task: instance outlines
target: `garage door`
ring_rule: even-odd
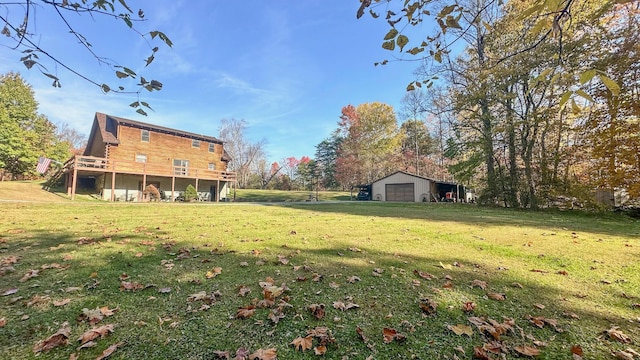
[[[386,197],[385,195],[386,201],[415,202],[414,187],[413,183],[408,184],[386,184],[385,187]]]

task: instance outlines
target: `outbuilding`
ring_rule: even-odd
[[[397,171],[372,183],[372,200],[381,201],[410,202],[430,202],[451,201],[455,202],[460,201],[468,201],[465,186],[450,182],[438,181],[421,176],[412,174],[402,171]]]

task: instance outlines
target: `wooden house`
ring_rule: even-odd
[[[76,155],[64,164],[66,192],[74,199],[79,182],[88,187],[94,186],[104,200],[119,201],[140,201],[145,200],[143,193],[145,188],[152,183],[167,200],[174,200],[191,184],[197,189],[200,201],[228,201],[231,188],[236,183],[236,173],[226,171],[228,163],[231,159],[225,150],[223,142],[216,138],[117,117],[100,113],[96,113],[86,148],[82,155]]]

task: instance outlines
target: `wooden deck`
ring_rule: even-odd
[[[235,183],[237,180],[237,173],[233,172],[222,171],[188,167],[176,166],[169,164],[157,164],[141,162],[118,160],[88,156],[76,155],[64,163],[63,171],[67,174],[68,193],[74,199],[78,174],[85,175],[111,174],[113,185],[116,175],[141,175],[145,184],[147,176],[164,177],[173,179],[172,183],[178,178],[194,179],[196,183],[200,180],[211,180],[221,182],[228,182]]]

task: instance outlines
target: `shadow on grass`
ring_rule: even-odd
[[[610,324],[629,325],[617,305],[586,304],[596,300],[576,297],[577,293],[557,282],[553,286],[519,276],[505,269],[496,269],[489,259],[479,259],[474,263],[454,255],[434,257],[381,251],[362,246],[354,248],[352,242],[332,240],[322,247],[313,249],[281,241],[282,247],[270,248],[257,239],[248,244],[234,241],[219,245],[206,236],[184,238],[169,230],[142,226],[127,230],[113,227],[92,233],[38,230],[15,230],[3,235],[1,260],[15,254],[22,258],[0,280],[0,291],[16,287],[19,293],[0,299],[4,303],[0,315],[8,319],[8,324],[0,329],[0,353],[4,359],[33,358],[32,345],[56,332],[62,322],[68,321],[72,328],[71,343],[91,326],[77,319],[84,309],[108,306],[119,310],[98,324],[115,323],[117,329],[106,339],[98,339],[96,348],[76,350],[76,345],[64,346],[48,353],[46,358],[67,358],[75,352],[94,358],[109,345],[120,341],[125,345],[114,354],[122,358],[181,358],[198,359],[212,358],[214,349],[234,351],[241,346],[251,349],[276,347],[280,358],[293,359],[308,358],[308,353],[297,352],[289,343],[316,326],[328,326],[337,342],[328,346],[327,358],[365,358],[370,355],[380,358],[438,358],[453,355],[459,345],[470,355],[473,348],[494,339],[475,330],[471,337],[454,335],[446,325],[469,324],[467,316],[481,316],[502,322],[504,317],[513,319],[518,327],[500,338],[513,354],[513,346],[532,343],[532,338],[548,343],[542,350],[545,359],[567,359],[572,345],[580,344],[590,358],[603,358],[617,345],[595,340]],[[236,310],[261,298],[259,283],[273,277],[275,287],[285,282],[290,289],[285,293],[292,308],[285,309],[285,317],[275,324],[269,318],[270,309],[257,309],[253,317],[244,320],[235,318]],[[383,327],[394,328],[407,336],[406,342],[386,344],[382,340]],[[547,325],[540,329],[524,318],[528,315],[556,319],[562,332]],[[189,296],[203,291],[208,294],[219,290],[221,297],[209,304],[188,300]],[[418,304],[426,297],[438,303],[436,314],[425,315]],[[326,304],[326,315],[321,319],[313,318],[308,309],[310,304]],[[331,307],[335,301],[354,302],[360,306],[354,310],[341,311]],[[135,291],[121,290],[123,281],[140,284],[142,288]],[[471,313],[462,312],[461,305],[468,301],[476,302],[477,308]],[[21,282],[20,278],[31,269],[40,269],[39,276]],[[490,300],[486,295],[492,292],[506,294],[505,301]],[[243,284],[253,291],[248,297],[238,296],[238,290]],[[51,300],[26,306],[36,296],[47,296]],[[414,269],[434,275],[431,280],[414,275]],[[205,274],[216,266],[223,271],[211,279]],[[42,269],[42,265],[70,265],[67,269]],[[71,298],[70,305],[55,307],[52,302]],[[471,287],[473,280],[485,281],[488,288]],[[369,340],[363,342],[356,332],[358,326]],[[574,312],[580,319],[562,316]],[[364,214],[369,207],[355,208]],[[533,304],[545,304],[545,309],[536,308]],[[321,275],[320,281],[314,281],[315,274]],[[15,295],[23,298],[13,302]]]

